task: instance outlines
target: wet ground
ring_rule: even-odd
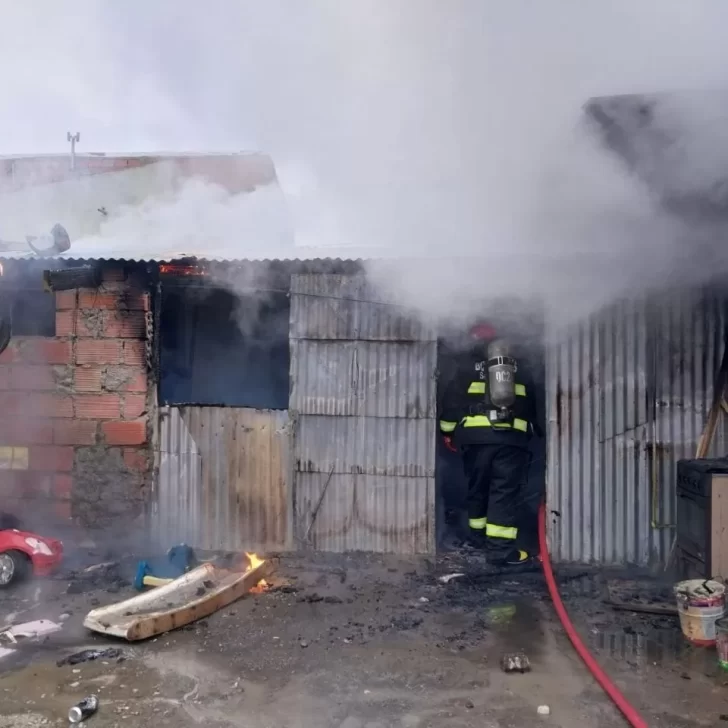
[[[388,728],[548,726],[609,728],[625,724],[580,663],[555,619],[540,573],[511,577],[488,575],[478,562],[464,562],[456,556],[432,561],[358,556],[281,558],[269,592],[249,596],[202,622],[143,644],[113,643],[124,650],[122,657],[59,667],[56,661],[82,648],[108,646],[112,643],[84,631],[81,622],[88,609],[132,595],[124,570],[102,570],[94,580],[70,577],[29,584],[0,596],[0,623],[64,618],[63,629],[40,642],[22,644],[15,655],[0,659],[0,727],[65,726],[68,708],[87,694],[98,694],[101,708],[87,723],[100,728],[146,724],[161,728],[202,725],[208,728]],[[728,675],[718,671],[714,652],[685,646],[675,618],[616,612],[603,604],[606,575],[562,570],[560,578],[567,603],[581,632],[618,685],[643,713],[649,725],[676,728],[723,725],[721,714],[728,712]],[[499,666],[503,654],[523,650],[533,666],[529,674],[504,674]],[[453,571],[467,574],[444,585],[437,578]],[[549,716],[537,714],[541,705],[549,705]]]

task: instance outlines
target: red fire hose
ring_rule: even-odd
[[[633,728],[647,728],[647,723],[627,700],[602,669],[588,650],[577,633],[571,621],[561,598],[554,576],[550,558],[546,536],[546,511],[545,504],[541,503],[539,515],[539,542],[543,571],[551,598],[560,621],[574,648],[582,659],[593,676],[609,697],[619,709]]]

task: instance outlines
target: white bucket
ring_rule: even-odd
[[[725,586],[717,581],[699,579],[680,582],[674,588],[680,622],[683,633],[690,642],[702,646],[713,646],[716,641],[716,622],[724,616],[726,611]]]

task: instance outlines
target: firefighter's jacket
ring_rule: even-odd
[[[440,429],[443,435],[451,436],[455,445],[460,446],[479,444],[506,444],[527,447],[536,422],[536,411],[533,388],[530,378],[520,367],[516,373],[515,403],[512,409],[513,419],[504,423],[491,423],[487,413],[493,408],[488,395],[488,383],[487,360],[481,348],[463,355],[452,375],[447,378],[443,391],[440,419]]]

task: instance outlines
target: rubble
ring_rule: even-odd
[[[115,659],[121,657],[123,651],[118,648],[108,648],[106,649],[90,649],[77,652],[58,661],[56,664],[59,668],[66,665],[75,665],[99,659]]]
[[[517,672],[522,674],[530,671],[531,669],[530,661],[525,653],[520,652],[518,653],[506,653],[501,659],[501,668],[504,673],[513,673]]]

